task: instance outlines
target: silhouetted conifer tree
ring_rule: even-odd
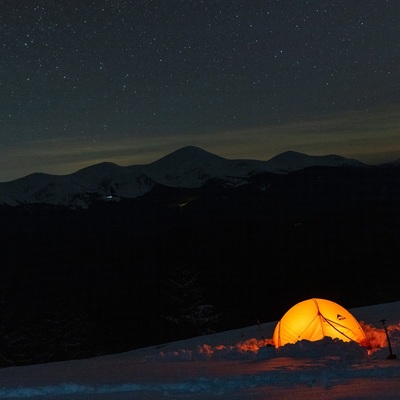
[[[173,332],[179,337],[184,337],[201,335],[213,332],[213,325],[218,321],[218,315],[215,311],[215,307],[207,302],[204,295],[204,291],[199,280],[199,273],[178,265],[176,268],[172,269],[166,282],[166,287],[165,291],[166,297],[166,312],[163,318],[168,321]]]

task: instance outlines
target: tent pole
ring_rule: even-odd
[[[382,322],[385,332],[387,339],[389,350],[389,357],[388,355],[387,359],[396,359],[396,356],[397,355],[393,354],[391,345],[388,331],[385,324],[386,320],[384,319],[383,319],[379,321]]]

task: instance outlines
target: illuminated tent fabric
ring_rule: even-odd
[[[278,323],[274,331],[273,338],[274,344],[276,348],[280,347],[288,343],[294,343],[301,340],[315,341],[320,340],[326,336],[340,339],[346,342],[354,341],[368,348],[371,347],[361,327],[358,322],[351,313],[341,306],[334,302],[328,300],[316,298],[312,298],[301,302],[289,309]]]

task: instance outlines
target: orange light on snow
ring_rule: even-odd
[[[299,303],[289,309],[278,323],[275,329],[273,337],[273,341],[276,348],[284,345],[288,343],[295,343],[301,340],[315,341],[320,340],[326,336],[340,339],[346,342],[350,341],[354,341],[370,349],[370,344],[358,322],[352,314],[344,308],[336,303],[328,300],[313,298]]]

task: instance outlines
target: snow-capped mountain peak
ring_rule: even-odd
[[[186,146],[176,150],[171,153],[152,163],[150,165],[154,165],[162,166],[174,164],[179,163],[192,164],[197,165],[200,163],[210,163],[220,161],[225,159],[217,155],[211,153],[198,147],[194,146]]]
[[[146,166],[146,172],[155,180],[160,183],[171,186],[179,186],[192,187],[201,186],[205,181],[222,173],[226,170],[228,160],[193,146],[188,146],[177,150],[154,162]]]

